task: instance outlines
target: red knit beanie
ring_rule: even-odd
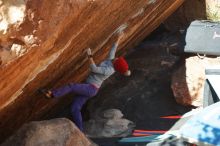
[[[129,68],[127,63],[125,59],[122,57],[120,57],[116,59],[113,63],[114,69],[120,73],[123,74],[127,71],[128,71],[128,67]]]

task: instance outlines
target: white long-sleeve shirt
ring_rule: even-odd
[[[112,75],[115,71],[113,66],[112,61],[115,57],[116,50],[118,46],[119,45],[115,43],[112,47],[110,51],[107,59],[100,63],[101,64],[97,66],[96,64],[91,64],[90,66],[91,72],[86,81],[86,82],[94,85],[99,88],[103,82],[105,80]]]

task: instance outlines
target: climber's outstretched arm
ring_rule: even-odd
[[[115,58],[115,54],[116,52],[121,39],[123,37],[124,33],[122,31],[119,35],[118,33],[118,37],[117,40],[113,45],[109,53],[108,59],[111,60],[113,60]]]

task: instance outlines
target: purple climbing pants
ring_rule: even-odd
[[[96,95],[98,91],[98,88],[91,84],[82,84],[70,83],[70,84],[63,86],[59,88],[55,89],[52,90],[52,93],[55,98],[63,96],[71,92],[75,94],[76,94],[76,98],[75,96],[71,107],[71,112],[73,119],[73,120],[77,126],[82,132],[83,130],[82,117],[81,113],[81,109],[82,107],[90,97],[92,97]]]

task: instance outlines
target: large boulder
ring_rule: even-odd
[[[25,122],[40,118],[46,114],[52,109],[55,113],[71,102],[73,98],[64,98],[57,100],[47,101],[37,91],[40,87],[55,88],[70,82],[80,82],[85,79],[88,73],[88,62],[85,51],[86,48],[90,47],[94,54],[95,63],[98,63],[106,57],[109,49],[115,40],[116,32],[120,26],[127,26],[125,30],[125,34],[120,43],[118,50],[121,53],[125,53],[127,49],[131,48],[142,40],[155,29],[182,4],[184,0],[139,0],[137,1],[119,0],[42,0],[0,0],[0,56],[1,60],[0,73],[0,129],[1,136],[0,141],[4,139]]]
[[[171,87],[176,100],[179,104],[185,105],[202,106],[203,100],[203,94],[205,79],[205,68],[208,66],[216,65],[220,65],[220,59],[218,58],[209,58],[207,57],[203,58],[196,56],[192,57],[188,57],[185,62],[186,63],[181,66],[173,73]]]
[[[32,122],[29,123],[24,125],[12,136],[4,142],[1,146],[97,146],[97,145],[93,143],[88,139],[86,137],[71,121],[67,119],[62,118],[60,119],[54,119],[46,121]]]

